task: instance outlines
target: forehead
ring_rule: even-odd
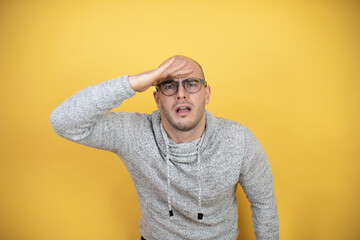
[[[188,65],[192,67],[194,71],[190,74],[189,73],[189,77],[193,77],[202,78],[203,80],[204,76],[203,71],[201,67],[198,63],[191,59],[186,59]]]

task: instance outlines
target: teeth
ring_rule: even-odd
[[[187,107],[181,107],[177,109],[177,111],[184,110],[191,110]]]

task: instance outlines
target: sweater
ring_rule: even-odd
[[[113,152],[119,156],[128,170],[135,187],[141,212],[139,223],[139,231],[146,240],[207,239],[228,240],[238,238],[238,219],[237,200],[235,194],[239,183],[251,204],[252,217],[255,234],[258,240],[279,239],[277,204],[274,191],[271,167],[264,150],[259,142],[249,129],[237,122],[213,116],[206,110],[206,128],[201,138],[187,143],[177,144],[168,137],[161,124],[160,109],[150,114],[122,112],[112,112],[111,110],[121,105],[124,100],[135,95],[128,81],[128,76],[123,76],[85,88],[66,100],[51,113],[50,120],[55,132],[66,139],[88,146]]]

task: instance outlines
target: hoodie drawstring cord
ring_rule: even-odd
[[[202,193],[201,190],[202,192],[201,185],[201,164],[200,149],[199,149],[197,154],[198,164],[198,187],[199,191],[198,196],[198,203],[199,207],[198,218],[200,220],[202,220],[203,216],[202,209],[202,204],[201,197]]]
[[[166,156],[167,172],[167,181],[168,187],[167,194],[168,202],[169,214],[171,218],[173,215],[172,207],[171,206],[170,191],[171,187],[170,186],[170,162],[169,164],[170,159],[168,154],[169,152],[169,148],[167,144],[166,147]]]
[[[202,202],[201,195],[202,197],[201,179],[202,168],[201,159],[200,148],[202,144],[204,138],[203,135],[198,145],[197,153],[198,167],[198,190],[199,188],[198,197],[198,201],[199,209],[198,216],[198,220],[202,220],[203,219],[202,206]]]

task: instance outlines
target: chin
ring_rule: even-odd
[[[195,128],[199,123],[199,122],[187,120],[181,119],[183,120],[177,121],[169,121],[170,125],[177,130],[182,131],[189,131]]]

